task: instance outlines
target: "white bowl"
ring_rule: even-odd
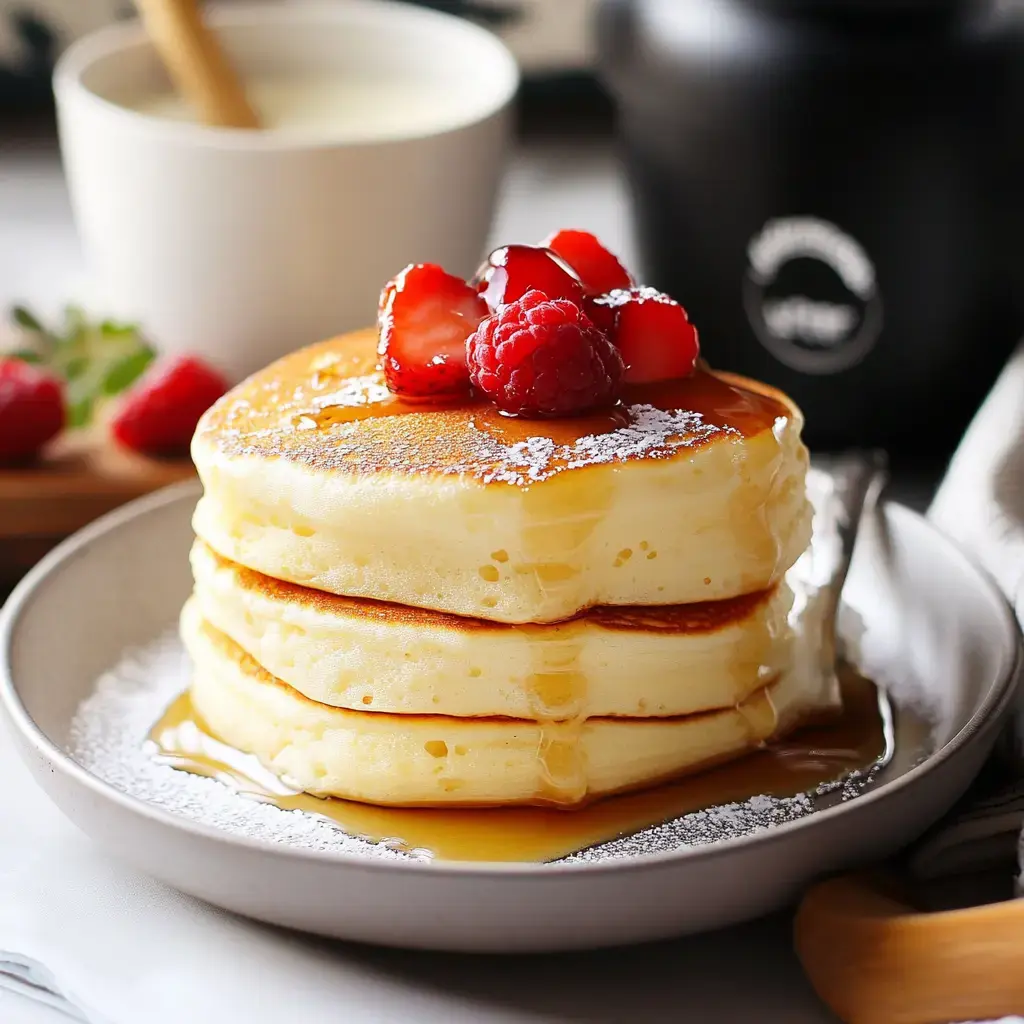
[[[431,81],[447,81],[456,106],[435,109],[387,137],[210,128],[137,113],[122,104],[169,87],[162,66],[138,23],[110,26],[77,42],[61,57],[55,75],[61,146],[78,230],[105,312],[139,322],[164,351],[201,351],[237,380],[292,349],[371,322],[381,286],[408,262],[438,262],[457,275],[470,275],[481,259],[494,208],[518,79],[514,58],[492,34],[457,18],[403,4],[347,0],[330,4],[232,6],[215,12],[210,19],[243,77],[349,73],[402,82],[411,99]]]
[[[245,838],[192,822],[128,796],[92,775],[65,753],[72,716],[102,671],[116,664],[125,649],[149,642],[172,626],[191,585],[186,555],[191,541],[190,515],[198,490],[190,484],[157,494],[109,515],[54,550],[20,585],[0,616],[0,700],[15,730],[18,749],[39,783],[69,817],[107,849],[184,891],[253,918],[336,937],[400,946],[473,951],[536,951],[617,945],[726,925],[783,906],[817,876],[887,856],[917,836],[959,798],[994,745],[1021,671],[1020,633],[1006,602],[987,578],[921,517],[900,506],[886,506],[881,528],[863,535],[844,595],[863,623],[862,645],[868,668],[888,683],[896,711],[896,755],[871,788],[856,798],[761,832],[707,845],[612,859],[550,864],[432,863],[316,851]],[[921,747],[921,714],[930,721],[931,742]]]

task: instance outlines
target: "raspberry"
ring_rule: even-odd
[[[45,444],[62,431],[66,421],[65,406],[62,385],[57,378],[21,360],[0,358],[0,463],[11,464],[30,459],[39,453]]]
[[[148,455],[178,455],[186,453],[193,434],[201,416],[228,388],[228,383],[220,374],[195,357],[185,356],[156,366],[124,397],[111,423],[112,435],[126,447]]]
[[[597,329],[576,303],[562,298],[551,299],[535,288],[482,322],[466,343],[472,383],[504,411],[526,417],[549,417],[570,416],[615,403],[623,370],[622,358],[603,332]]]

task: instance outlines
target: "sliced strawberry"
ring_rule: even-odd
[[[0,464],[12,464],[30,459],[38,454],[45,444],[61,432],[67,420],[62,383],[55,376],[18,359],[0,358]]]
[[[228,382],[221,374],[196,357],[183,356],[154,365],[123,398],[111,422],[111,430],[116,440],[126,447],[144,454],[162,456],[182,455],[187,453],[192,436],[203,413],[228,390]]]
[[[506,305],[519,299],[530,290],[540,290],[550,299],[564,298],[581,307],[583,299],[583,288],[574,271],[554,252],[544,247],[524,245],[511,245],[495,249],[477,275],[477,289],[486,301],[489,309],[495,311]]]
[[[685,377],[693,373],[700,353],[698,334],[684,308],[668,296],[648,286],[624,290],[616,290],[592,301],[598,316],[594,323],[606,322],[610,313],[615,318],[610,330],[611,338],[618,348],[626,367],[624,381],[632,383],[647,383]]]
[[[572,229],[563,229],[553,234],[542,244],[556,253],[573,269],[581,281],[587,296],[596,296],[618,289],[630,289],[634,283],[632,277],[617,258],[599,242],[595,235],[585,231]]]
[[[385,286],[380,302],[378,354],[388,387],[394,393],[414,399],[456,397],[468,394],[471,387],[466,360],[466,339],[489,312],[486,304],[473,287],[434,264],[411,264]]]

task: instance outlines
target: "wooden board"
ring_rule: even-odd
[[[0,469],[0,589],[9,586],[57,542],[103,514],[135,498],[195,475],[189,459],[161,460],[148,458],[116,447],[110,441],[80,431],[62,437],[39,463],[24,468]]]

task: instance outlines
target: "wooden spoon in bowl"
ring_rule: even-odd
[[[261,127],[258,116],[248,100],[241,82],[216,37],[204,22],[196,0],[134,0],[147,31],[179,92],[192,107],[202,123],[212,126],[254,129]]]

